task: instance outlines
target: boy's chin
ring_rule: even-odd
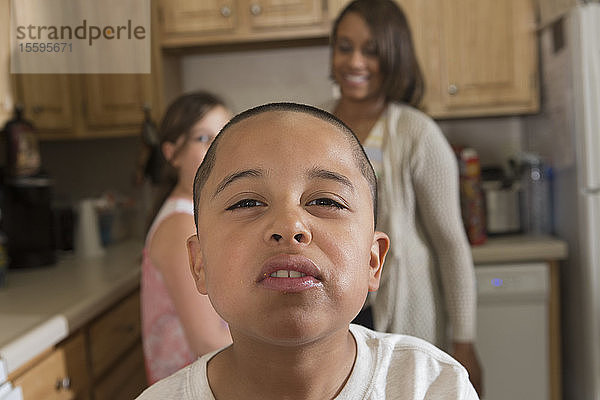
[[[349,322],[340,321],[335,322],[330,319],[329,321],[300,321],[296,319],[274,322],[265,329],[259,335],[264,342],[273,345],[287,347],[293,347],[309,345],[337,334],[343,333],[348,331]]]

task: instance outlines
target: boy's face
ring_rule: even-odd
[[[215,309],[228,323],[233,334],[278,344],[299,344],[312,341],[347,326],[361,308],[368,291],[377,289],[383,260],[390,242],[385,234],[373,231],[372,203],[368,183],[361,173],[344,134],[327,122],[304,113],[271,111],[251,117],[234,125],[220,143],[213,170],[202,191],[199,205],[198,238],[193,237],[188,241],[192,270],[200,292],[209,295]]]

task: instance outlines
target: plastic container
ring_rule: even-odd
[[[535,235],[546,235],[551,234],[553,230],[552,215],[552,201],[551,197],[552,179],[552,169],[544,163],[540,157],[532,154],[526,154],[521,161],[521,197],[520,201],[522,221],[521,225],[524,233]]]

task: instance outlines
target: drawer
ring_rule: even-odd
[[[74,394],[69,388],[70,384],[66,369],[65,355],[63,349],[58,348],[41,360],[36,362],[34,366],[14,379],[13,383],[15,387],[21,387],[23,395],[23,400],[70,400],[74,398]]]
[[[140,339],[141,322],[140,321],[140,308],[139,291],[136,291],[98,319],[91,325],[89,330],[91,369],[93,377],[99,377],[137,341]]]
[[[129,400],[136,397],[147,387],[144,362],[142,346],[140,341],[130,352],[122,356],[115,368],[111,369],[94,388],[94,400]]]

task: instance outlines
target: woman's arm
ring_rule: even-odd
[[[471,252],[462,222],[460,207],[458,167],[456,158],[451,148],[438,128],[432,123],[430,132],[425,132],[421,137],[415,153],[413,168],[413,183],[416,197],[417,211],[423,223],[425,230],[431,241],[430,245],[435,253],[434,257],[438,262],[446,308],[452,329],[453,356],[466,367],[477,392],[481,394],[481,371],[473,343],[475,338],[476,308],[476,299],[475,278]]]
[[[191,349],[199,356],[232,343],[228,327],[212,307],[208,297],[198,292],[190,270],[189,262],[186,245],[186,239],[195,232],[193,217],[188,214],[180,213],[166,218],[160,225],[154,234],[150,246],[150,257],[155,266],[161,273],[168,291],[174,304]]]

